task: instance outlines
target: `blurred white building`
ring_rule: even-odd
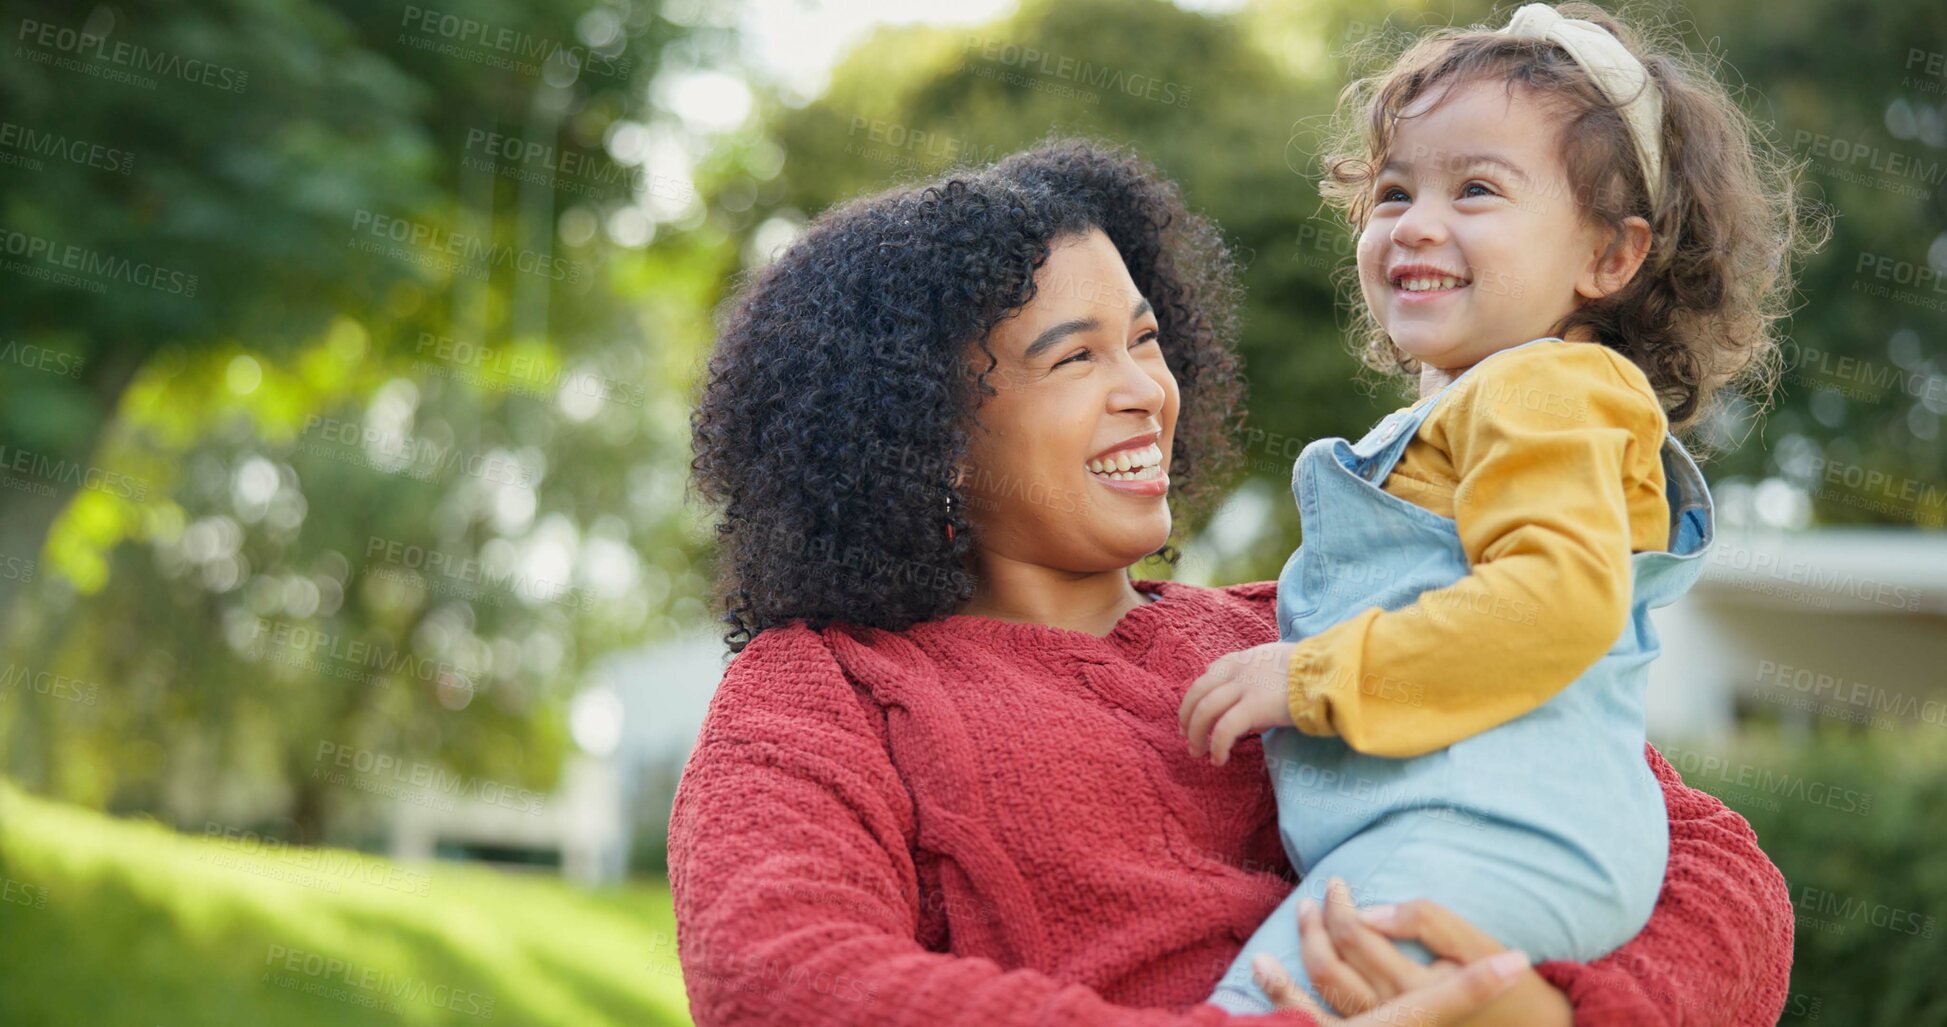
[[[1804,531],[1720,531],[1699,583],[1678,603],[1652,613],[1664,650],[1651,666],[1650,733],[1657,738],[1721,737],[1733,731],[1740,713],[1807,725],[1820,718],[1876,727],[1922,723],[1947,728],[1947,533],[1899,529],[1823,529]]]
[[[564,766],[560,786],[536,812],[474,800],[460,801],[447,808],[399,802],[393,814],[390,855],[401,860],[427,860],[457,848],[477,859],[520,869],[557,862],[562,875],[587,887],[615,882],[627,875],[632,846],[639,841],[660,847],[678,772],[693,743],[724,668],[726,650],[718,634],[701,626],[683,636],[611,656],[591,676],[591,686],[574,699],[569,722],[577,750]],[[637,839],[638,828],[657,837]]]

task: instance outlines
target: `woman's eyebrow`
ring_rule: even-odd
[[[1078,332],[1093,331],[1102,327],[1099,319],[1091,317],[1074,319],[1058,323],[1048,328],[1038,335],[1025,351],[1023,359],[1032,360],[1043,351],[1070,335]]]
[[[1070,335],[1080,332],[1094,331],[1101,328],[1100,320],[1093,317],[1072,319],[1056,324],[1042,331],[1027,348],[1023,356],[1023,360],[1032,360],[1048,348]],[[1137,319],[1152,311],[1151,303],[1144,297],[1139,297],[1131,312],[1131,320]]]

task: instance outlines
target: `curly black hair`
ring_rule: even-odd
[[[953,613],[973,596],[972,531],[955,479],[995,366],[989,332],[1033,299],[1035,274],[1057,241],[1098,227],[1112,241],[1159,321],[1161,347],[1182,395],[1172,450],[1170,503],[1177,530],[1200,512],[1237,459],[1231,424],[1245,397],[1235,343],[1239,300],[1235,259],[1211,221],[1187,211],[1174,185],[1129,151],[1107,144],[1062,139],[983,167],[958,169],[932,182],[856,200],[829,210],[730,301],[691,422],[693,486],[719,509],[717,587],[733,653],[766,628],[801,618],[816,629],[834,621],[893,630]],[[987,355],[986,368],[973,373],[966,358],[972,341]],[[1177,551],[1167,543],[1155,555],[1174,565]],[[955,538],[945,538],[950,501]]]

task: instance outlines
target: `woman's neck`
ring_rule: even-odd
[[[1149,602],[1131,583],[1126,569],[1096,572],[1070,572],[981,552],[979,583],[974,596],[958,613],[1015,622],[1043,624],[1103,636],[1110,634],[1125,613]]]

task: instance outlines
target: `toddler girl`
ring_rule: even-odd
[[[1361,905],[1429,898],[1533,959],[1593,960],[1632,938],[1652,913],[1667,861],[1667,813],[1644,754],[1645,669],[1660,647],[1648,611],[1676,600],[1697,578],[1713,535],[1711,499],[1695,463],[1669,430],[1696,422],[1717,390],[1770,357],[1792,255],[1802,247],[1786,178],[1735,104],[1709,75],[1647,49],[1599,9],[1529,4],[1502,31],[1442,31],[1418,42],[1386,72],[1348,88],[1340,112],[1352,124],[1349,156],[1327,157],[1324,193],[1358,230],[1357,267],[1374,363],[1418,376],[1420,401],[1388,416],[1357,442],[1321,438],[1304,449],[1292,471],[1304,542],[1281,572],[1276,610],[1281,641],[1219,659],[1186,693],[1181,718],[1192,749],[1223,762],[1238,736],[1261,728],[1287,853],[1303,882],[1247,944],[1210,1001],[1237,1012],[1268,1009],[1249,962],[1266,951],[1309,988],[1299,950],[1299,911],[1310,930],[1329,880],[1343,879]]]

